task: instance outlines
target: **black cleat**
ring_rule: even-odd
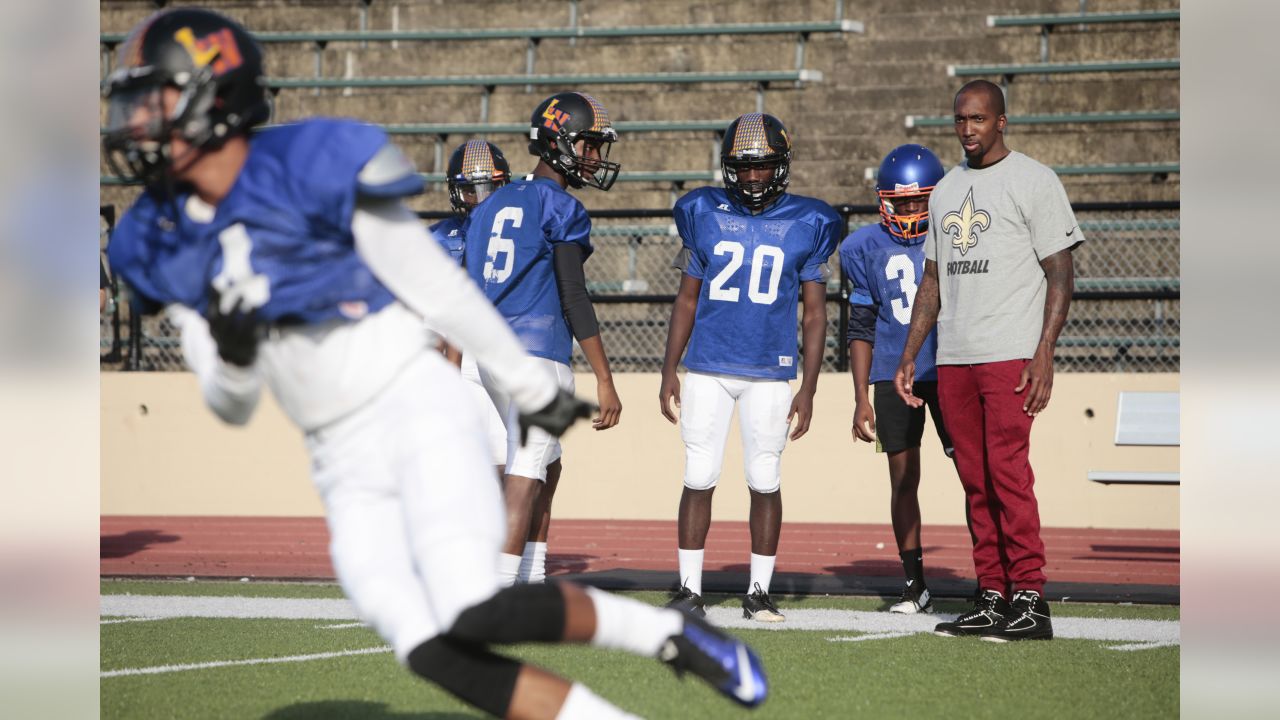
[[[681,585],[666,605],[666,607],[690,612],[700,617],[705,617],[706,615],[703,598],[686,587]]]
[[[985,635],[1005,622],[1005,616],[1010,612],[1010,605],[999,592],[987,589],[982,591],[975,601],[973,609],[957,617],[954,621],[939,623],[935,628],[935,634],[943,637],[976,636]]]
[[[1007,642],[1013,640],[1049,640],[1053,638],[1053,633],[1049,606],[1040,593],[1032,590],[1019,590],[1014,593],[1009,612],[1006,613],[1005,622],[983,634],[981,640],[993,642]]]
[[[755,583],[755,591],[745,596],[742,601],[743,613],[743,618],[760,622],[772,623],[785,621],[785,616],[778,609],[767,593],[763,591],[759,583]]]
[[[764,701],[768,693],[767,680],[760,660],[753,650],[740,640],[710,625],[704,620],[688,611],[680,611],[684,618],[684,625],[680,634],[671,636],[660,649],[658,659],[671,666],[681,678],[687,672],[697,675],[729,698],[747,707],[756,707]]]
[[[933,609],[931,596],[927,588],[922,584],[917,584],[912,580],[908,580],[900,600],[889,608],[889,613],[907,614],[931,613]]]

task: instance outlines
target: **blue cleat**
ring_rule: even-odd
[[[745,707],[755,707],[763,703],[768,693],[767,681],[760,658],[742,641],[710,625],[705,620],[684,609],[680,609],[685,621],[682,633],[670,637],[659,652],[659,660],[671,666],[681,678],[687,672],[697,675],[728,697]]]

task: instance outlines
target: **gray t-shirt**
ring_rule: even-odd
[[[1084,241],[1061,181],[1050,168],[1015,150],[995,165],[973,170],[962,164],[952,169],[936,186],[929,200],[929,230],[924,256],[937,263],[941,303],[937,331],[937,364],[975,364],[1033,357],[1043,326],[1047,282],[1039,260]]]

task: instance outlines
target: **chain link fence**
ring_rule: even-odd
[[[1075,251],[1076,293],[1054,357],[1057,370],[1069,372],[1178,372],[1180,361],[1180,231],[1178,203],[1077,204],[1076,213],[1088,242]],[[611,211],[592,219],[595,251],[586,268],[605,346],[614,372],[653,372],[661,369],[671,304],[679,285],[680,272],[670,266],[681,244],[669,214],[658,211]],[[175,371],[184,368],[175,329],[162,317],[131,318],[123,287],[116,308],[102,319],[101,340],[104,369]],[[827,307],[828,325],[823,371],[847,371],[847,350],[843,346],[848,290],[842,286],[837,257],[833,255]],[[840,206],[850,230],[879,221],[874,206]],[[574,370],[590,369],[577,347],[573,359]]]

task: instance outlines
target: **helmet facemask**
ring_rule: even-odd
[[[755,155],[746,154],[722,158],[722,170],[725,186],[738,202],[754,211],[759,211],[772,202],[784,192],[789,183],[789,170],[791,155],[790,151],[783,153],[774,153]],[[771,171],[765,180],[747,181],[741,178],[741,173],[746,170],[760,168]]]
[[[461,214],[465,215],[486,199],[495,191],[507,183],[508,177],[499,173],[480,172],[458,178],[451,176],[448,180],[448,185],[451,204],[454,210]]]
[[[575,188],[592,187],[606,192],[612,187],[620,172],[620,163],[608,161],[612,144],[618,140],[617,132],[611,127],[606,127],[598,131],[585,131],[578,133],[571,133],[562,129],[555,140],[559,155],[548,160],[555,169],[566,177],[568,184]],[[583,153],[579,154],[577,147],[579,142],[583,142]],[[587,153],[588,148],[594,149],[594,153]]]
[[[878,191],[880,217],[883,224],[890,234],[899,239],[910,241],[924,236],[928,229],[928,213],[927,202],[933,187],[922,188],[912,187],[899,190],[886,190]],[[909,199],[922,199],[925,204],[924,211],[917,213],[901,213],[897,210]]]

